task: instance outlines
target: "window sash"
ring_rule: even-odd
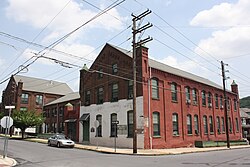
[[[113,137],[117,137],[117,124],[112,123],[113,122],[117,121],[117,114],[113,113],[114,114],[111,114],[111,132],[110,136]]]
[[[160,116],[159,112],[154,112],[153,115],[153,136],[160,136]]]
[[[171,84],[171,89],[172,101],[177,101],[177,88],[176,84]]]
[[[179,133],[178,122],[178,115],[177,114],[173,114],[172,117],[173,130],[173,134],[176,135],[180,134]]]
[[[128,124],[127,122],[128,128],[128,137],[133,137],[134,132],[133,131],[133,125],[134,127],[133,122],[133,111],[128,111],[127,116],[128,114],[127,118],[128,116],[127,120]]]

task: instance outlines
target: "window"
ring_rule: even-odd
[[[236,113],[237,109],[237,101],[238,100],[234,99],[234,110]]]
[[[236,131],[239,132],[239,125],[238,118],[234,119],[236,120]]]
[[[99,87],[101,88],[98,88],[97,93],[97,104],[102,104],[103,102],[103,96],[104,92],[103,91],[103,87]]]
[[[223,109],[223,96],[220,96],[220,108]]]
[[[127,118],[128,132],[128,137],[133,137],[133,133],[134,135],[133,130],[133,111],[131,110],[132,111],[128,111],[127,114]]]
[[[90,92],[91,94],[90,90],[86,90],[88,91],[85,91],[85,105],[90,105]]]
[[[197,100],[198,102],[197,96],[198,98],[197,93],[197,89],[194,88],[192,91],[193,103],[195,105],[197,105]]]
[[[218,108],[219,108],[219,103],[218,94],[215,94],[215,107]]]
[[[231,107],[230,104],[231,106],[230,100],[231,102],[230,98],[227,98],[227,108],[229,111]]]
[[[160,113],[158,112],[153,112],[153,136],[160,136]]]
[[[212,95],[209,91],[208,96],[208,107],[212,107]]]
[[[118,84],[116,83],[112,85],[112,97],[111,101],[114,102],[114,101],[118,101]]]
[[[111,130],[110,137],[117,137],[117,124],[115,123],[117,120],[117,114],[116,113],[112,113],[111,116]]]
[[[98,115],[97,114],[96,119],[99,123],[99,125],[96,130],[96,137],[102,137],[102,115]]]
[[[225,126],[224,117],[221,117],[221,122],[222,128],[222,132],[225,132]]]
[[[130,80],[128,82],[128,99],[134,98],[133,97],[133,82],[134,81]]]
[[[205,91],[202,91],[202,105],[205,106],[206,106],[206,95]]]
[[[171,89],[172,101],[175,101],[176,103],[177,99],[177,84],[176,83],[172,83],[171,85]]]
[[[199,126],[198,115],[194,115],[194,122],[195,134],[198,135],[199,133]]]
[[[100,68],[98,74],[98,79],[104,78],[103,77],[103,70],[104,69]]]
[[[173,130],[173,135],[176,135],[174,136],[179,135],[178,119],[178,114],[176,113],[175,112],[172,116]]]
[[[21,103],[24,104],[28,104],[28,100],[29,96],[27,93],[23,93],[21,96]]]
[[[190,92],[190,88],[189,87],[185,87],[185,91],[186,101],[187,104],[191,104],[191,99]]]
[[[207,121],[207,116],[203,116],[203,122],[204,130],[204,134],[208,134],[208,130]]]
[[[64,113],[63,108],[64,107],[60,107],[59,110],[59,116],[61,116],[62,117]]]
[[[232,128],[232,124],[230,116],[228,119],[229,127],[229,131],[231,134],[233,129]]]
[[[117,64],[113,64],[112,67],[112,72],[113,74],[117,74],[118,70],[118,68]]]
[[[210,134],[214,134],[214,131],[213,120],[212,116],[209,116],[209,122]]]
[[[43,105],[43,96],[41,95],[36,95],[36,105]]]
[[[216,118],[217,128],[217,132],[219,135],[221,131],[220,126],[220,117],[218,116]]]
[[[159,99],[159,86],[158,88],[159,84],[158,86],[159,82],[158,84],[158,79],[155,79],[155,78],[151,80],[152,88],[152,98],[155,99]]]
[[[189,115],[187,115],[187,132],[188,134],[192,134],[192,117],[189,113]]]

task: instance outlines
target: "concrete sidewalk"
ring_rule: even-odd
[[[3,158],[3,156],[0,156],[0,167],[9,167],[14,166],[18,163],[12,158],[8,158],[8,157]]]
[[[118,148],[116,149],[108,147],[95,146],[91,145],[75,144],[75,148],[80,149],[88,150],[105,153],[114,154],[136,155],[147,156],[167,155],[172,155],[190,153],[202,152],[215,151],[224,150],[228,150],[228,148],[226,147],[218,147],[200,148],[192,147],[186,148],[182,148],[162,149],[139,149],[137,150],[137,154],[133,154],[133,150],[131,149],[126,149]],[[27,141],[37,142],[47,144],[47,140],[35,138],[31,138],[29,139],[24,139]],[[237,146],[231,146],[230,149],[235,149],[250,148],[250,145],[241,145]]]

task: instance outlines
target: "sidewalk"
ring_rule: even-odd
[[[151,149],[153,150],[147,149],[138,149],[136,154],[134,155],[148,156],[167,155],[185,154],[187,153],[206,152],[211,151],[228,150],[228,148],[226,147],[215,147],[201,148],[192,147],[188,148],[182,148],[162,149]],[[113,148],[107,147],[103,147],[99,146],[99,147],[91,145],[75,144],[75,147],[73,148],[80,149],[89,150],[99,152],[113,154],[118,154],[133,155],[133,149],[125,149],[117,148],[116,150]],[[27,141],[37,142],[47,144],[47,140],[35,138],[31,138],[29,139],[24,139]],[[250,145],[241,145],[237,146],[231,146],[230,149],[235,149],[250,148]]]
[[[17,163],[14,159],[6,157],[4,159],[1,155],[0,158],[0,167],[8,167],[15,166]]]

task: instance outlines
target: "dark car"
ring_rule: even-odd
[[[73,148],[75,144],[76,143],[64,135],[62,134],[57,134],[52,136],[48,139],[48,145],[51,146],[57,146],[58,148],[61,147],[69,147]]]

